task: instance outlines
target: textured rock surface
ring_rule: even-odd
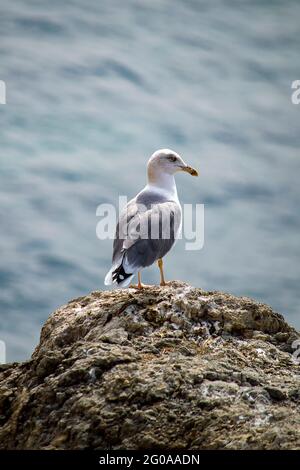
[[[0,448],[43,449],[112,448],[251,449],[300,449],[300,389],[299,368],[292,356],[292,343],[298,336],[294,329],[269,307],[246,298],[240,298],[217,292],[205,292],[177,281],[166,287],[149,287],[140,292],[133,289],[109,292],[95,292],[86,297],[73,300],[50,316],[42,330],[40,343],[29,362],[0,367]]]

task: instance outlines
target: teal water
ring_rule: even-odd
[[[134,195],[144,185],[146,160],[156,148],[169,147],[180,153],[186,161],[201,171],[200,179],[178,174],[178,190],[182,203],[205,203],[205,246],[197,253],[184,251],[184,242],[179,242],[166,259],[166,275],[211,290],[218,289],[252,297],[267,303],[284,314],[290,323],[300,327],[299,300],[300,156],[300,107],[291,103],[291,82],[300,78],[300,5],[299,1],[126,0],[17,1],[2,0],[0,8],[0,77],[7,85],[7,105],[0,105],[0,339],[7,341],[8,361],[28,358],[37,342],[41,326],[51,311],[72,298],[103,287],[103,278],[110,265],[111,241],[99,241],[96,236],[96,207],[103,202],[116,202],[119,194]],[[154,266],[144,273],[144,281],[150,283],[159,280]]]

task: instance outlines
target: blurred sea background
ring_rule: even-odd
[[[0,106],[0,337],[7,344],[7,361],[21,360],[29,357],[38,341],[41,326],[53,310],[73,298],[103,287],[103,278],[110,265],[112,240],[99,241],[96,236],[96,208],[101,202],[117,203],[119,194],[133,196],[144,186],[146,159],[158,148],[169,147],[180,153],[187,162],[201,171],[198,180],[182,173],[176,177],[181,203],[205,203],[205,245],[201,251],[185,251],[181,240],[165,260],[166,278],[179,279],[208,290],[220,290],[251,297],[269,304],[299,328],[300,208],[300,107],[291,103],[291,83],[300,77],[300,2],[267,0],[72,0],[68,1],[2,0],[0,8],[0,77],[7,85],[7,104]],[[157,267],[152,267],[143,273],[143,282],[154,283],[159,279]]]

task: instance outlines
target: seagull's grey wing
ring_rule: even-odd
[[[126,272],[134,272],[141,268],[152,265],[155,261],[162,257],[171,249],[174,244],[180,228],[181,222],[181,208],[175,201],[166,201],[154,204],[151,208],[142,211],[138,209],[135,215],[131,220],[130,224],[134,226],[141,235],[135,239],[130,238],[124,240],[122,250],[124,257],[123,265]]]
[[[116,228],[115,236],[113,246],[113,252],[112,261],[113,265],[117,264],[122,259],[124,252],[124,248],[128,249],[137,240],[133,240],[128,237],[128,227],[130,223],[133,225],[137,225],[141,213],[145,212],[153,207],[154,204],[165,202],[169,202],[167,198],[165,198],[160,194],[151,192],[146,188],[139,193],[136,197],[129,201],[125,207],[121,212]],[[144,218],[142,222],[144,222]]]

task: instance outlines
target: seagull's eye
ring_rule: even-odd
[[[167,157],[169,161],[174,162],[177,160],[177,157],[173,156],[169,156]]]

